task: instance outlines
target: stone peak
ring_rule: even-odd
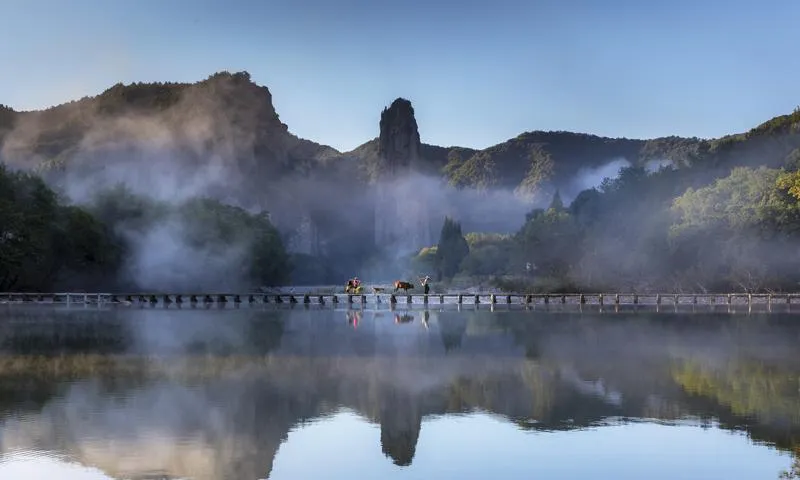
[[[420,158],[421,143],[413,107],[410,101],[404,98],[396,98],[391,105],[383,110],[380,121],[379,154],[388,173],[396,173],[404,169],[414,168]]]

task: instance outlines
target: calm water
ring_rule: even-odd
[[[776,479],[800,469],[800,314],[507,312],[468,309],[373,311],[243,308],[239,310],[67,309],[0,306],[0,479],[325,479],[381,478]]]

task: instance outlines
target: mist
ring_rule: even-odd
[[[223,96],[214,96],[192,88],[164,113],[117,112],[110,117],[72,105],[86,126],[80,139],[57,163],[42,174],[68,201],[92,209],[99,194],[123,184],[130,193],[175,208],[193,199],[209,197],[252,213],[268,212],[270,220],[281,231],[288,252],[313,256],[331,265],[333,278],[362,274],[378,282],[389,282],[405,274],[408,258],[424,247],[436,245],[445,215],[458,220],[466,232],[513,233],[523,225],[526,213],[535,208],[546,208],[557,189],[567,201],[585,189],[599,186],[605,177],[613,177],[630,162],[618,158],[596,168],[583,169],[564,185],[545,184],[532,196],[521,196],[511,188],[459,189],[449,186],[441,176],[409,171],[368,184],[355,161],[340,159],[322,162],[308,159],[314,153],[289,134],[277,120],[269,120],[266,132],[254,133],[254,128],[265,115],[261,89],[256,88],[250,100],[237,89],[237,110],[232,110]],[[250,288],[234,266],[247,262],[247,242],[227,245],[224,250],[199,248],[187,241],[186,225],[172,214],[143,229],[142,225],[116,225],[117,232],[131,245],[119,279],[124,286],[166,291],[207,290],[233,290]],[[41,158],[21,155],[18,150],[42,135],[41,113],[33,113],[20,120],[3,145],[4,155],[27,167]],[[268,138],[272,151],[264,151],[258,135]],[[308,164],[306,168],[290,169],[297,162]]]
[[[285,127],[277,119],[265,89],[224,77],[209,81],[215,86],[211,90],[192,85],[181,91],[178,99],[166,109],[141,108],[135,104],[120,111],[104,107],[106,103],[113,106],[115,87],[95,99],[85,99],[42,112],[23,113],[3,142],[2,157],[14,167],[29,169],[44,166],[43,177],[67,202],[93,209],[98,195],[122,185],[131,193],[174,209],[193,199],[212,198],[255,214],[266,211],[268,206],[284,207],[276,187],[293,145],[269,141],[279,147],[278,152],[258,152],[259,145],[267,137],[285,134]],[[248,246],[246,241],[230,244],[224,250],[200,248],[188,241],[187,225],[174,215],[165,215],[143,231],[141,225],[116,225],[117,233],[130,245],[119,280],[121,284],[141,288],[179,291],[189,289],[212,290],[246,288],[246,283],[235,266],[242,263]],[[75,132],[68,149],[53,158],[30,147],[40,145],[51,130],[60,128],[59,123]],[[141,86],[156,91],[170,86]]]
[[[668,204],[690,186],[701,186],[710,173],[680,167],[667,157],[649,160],[637,167],[627,158],[598,158],[572,175],[559,171],[558,180],[543,181],[532,195],[521,195],[512,188],[451,188],[438,172],[423,173],[392,166],[393,176],[369,179],[362,160],[293,136],[274,111],[268,89],[252,84],[246,74],[213,76],[205,82],[176,88],[168,85],[115,86],[98,97],[70,103],[42,112],[21,113],[3,142],[0,156],[15,168],[36,169],[68,202],[96,210],[98,195],[122,185],[131,193],[176,211],[195,199],[209,198],[254,214],[266,214],[278,231],[303,283],[337,283],[354,275],[377,282],[391,282],[408,274],[410,256],[437,243],[445,216],[461,222],[462,232],[511,234],[520,231],[528,213],[548,206],[556,191],[567,205],[580,197],[591,200],[571,213],[581,217],[581,228],[602,223],[609,227],[594,230],[561,257],[570,257],[570,277],[580,285],[643,289],[669,284],[673,258],[663,254],[672,217]],[[108,220],[129,246],[118,283],[125,288],[180,291],[197,290],[245,290],[257,287],[244,274],[252,241],[241,237],[221,247],[190,242],[190,226],[175,213],[161,215],[149,224]],[[629,192],[594,194],[619,180],[621,170],[636,179],[622,181]],[[688,283],[711,284],[708,279],[674,281],[683,290]],[[506,258],[499,260],[494,276],[507,273]],[[416,158],[420,165],[433,164],[432,159]],[[717,256],[721,268],[728,259]],[[789,246],[781,245],[782,252],[791,253]],[[662,183],[642,179],[665,178]]]
[[[565,202],[571,202],[581,191],[599,187],[606,178],[612,179],[617,177],[621,169],[626,167],[630,167],[631,163],[626,159],[621,158],[611,160],[599,166],[593,168],[589,167],[580,168],[571,181],[560,187],[562,197]]]

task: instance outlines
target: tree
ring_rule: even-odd
[[[554,164],[551,155],[540,144],[536,144],[531,147],[529,155],[529,167],[525,177],[514,192],[533,201],[540,192],[543,183],[552,177],[554,169]]]
[[[460,224],[449,217],[445,217],[436,251],[436,259],[435,263],[437,271],[437,278],[440,282],[443,278],[451,279],[458,272],[460,264],[469,253],[469,246],[462,233]]]
[[[529,218],[517,235],[517,241],[525,261],[534,263],[541,274],[564,280],[569,274],[571,259],[575,257],[576,246],[580,245],[580,232],[573,218],[568,212],[549,208],[547,211],[541,211]]]
[[[800,230],[800,207],[793,193],[797,173],[783,174],[778,170],[763,167],[755,169],[741,167],[733,170],[729,176],[716,180],[713,184],[697,189],[689,189],[674,201],[672,209],[676,220],[670,228],[671,263],[676,270],[685,272],[684,276],[694,278],[695,291],[700,282],[705,282],[707,287],[719,290],[734,289],[751,292],[771,288],[792,288],[799,279],[796,266],[800,260],[795,247]]]
[[[553,196],[549,209],[559,212],[564,210],[564,205],[560,195],[560,193],[557,189]]]
[[[10,171],[0,164],[0,290],[39,291],[50,289],[59,282],[71,278],[71,287],[80,288],[87,285],[71,274],[78,273],[88,275],[111,272],[118,263],[117,248],[113,233],[88,212],[78,207],[60,205],[56,194],[37,176],[27,173]]]
[[[209,198],[191,200],[181,205],[176,213],[185,233],[185,239],[189,245],[210,255],[226,255],[237,250],[241,254],[232,259],[236,264],[230,266],[232,270],[244,273],[244,278],[255,286],[270,286],[279,285],[289,281],[291,270],[289,258],[279,233],[271,223],[267,213],[252,214],[238,207],[227,205]]]

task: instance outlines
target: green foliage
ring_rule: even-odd
[[[549,207],[548,208],[549,210],[560,211],[564,211],[564,206],[563,201],[561,198],[560,193],[557,189],[554,194]]]
[[[184,227],[185,239],[192,247],[203,250],[209,255],[223,255],[232,248],[243,246],[247,252],[242,259],[245,278],[255,286],[273,286],[287,283],[290,278],[290,267],[289,258],[279,234],[270,221],[267,213],[252,214],[238,207],[227,205],[209,198],[200,198],[187,201],[178,207],[176,213]]]
[[[570,272],[577,246],[580,242],[579,230],[573,217],[566,211],[552,208],[545,211],[539,210],[533,213],[517,235],[517,239],[523,261],[532,263],[539,275],[562,277]]]
[[[791,172],[782,172],[777,179],[776,184],[779,189],[787,191],[791,196],[800,201],[800,171],[793,171]]]
[[[96,274],[113,271],[119,260],[117,245],[112,233],[85,211],[77,207],[60,206],[56,195],[40,178],[30,174],[10,171],[0,164],[0,290],[12,290],[25,291],[50,289],[61,279],[77,272],[92,272]]]
[[[225,256],[228,251],[237,250],[244,252],[237,265],[232,265],[251,286],[269,286],[287,283],[290,279],[291,263],[279,233],[272,224],[266,212],[254,214],[237,207],[225,204],[209,198],[195,198],[174,206],[134,194],[122,184],[110,189],[98,192],[92,203],[92,213],[112,229],[126,234],[122,247],[123,252],[130,253],[133,247],[131,235],[142,234],[158,225],[173,222],[180,226],[181,239],[188,247],[202,251],[209,256]]]
[[[449,175],[448,183],[452,186],[461,188],[466,187],[470,187],[480,190],[486,190],[498,185],[498,173],[495,162],[489,153],[483,152],[479,152],[463,162],[451,163],[445,166],[445,170]]]
[[[507,243],[511,241],[512,236],[507,234],[493,233],[471,232],[463,235],[469,246],[470,250],[483,247],[497,245]]]
[[[54,192],[48,188],[40,178],[26,173],[12,172],[0,165],[0,290],[29,291],[52,290],[58,286],[73,289],[113,289],[121,266],[132,252],[133,235],[142,234],[163,222],[175,222],[180,225],[186,244],[209,255],[222,255],[233,249],[240,249],[243,254],[233,269],[254,286],[283,284],[289,281],[291,266],[279,234],[270,221],[266,213],[252,214],[242,209],[208,199],[194,199],[174,207],[135,195],[122,185],[96,193],[91,210],[75,206],[60,205]]]
[[[62,206],[60,210],[57,234],[61,239],[55,246],[53,256],[61,261],[63,270],[59,278],[61,284],[66,285],[75,284],[91,286],[109,285],[122,262],[122,251],[119,239],[109,227],[101,222],[87,211],[77,206]]]
[[[671,236],[677,236],[688,230],[700,228],[723,228],[735,230],[751,230],[781,228],[789,228],[798,221],[796,200],[792,200],[781,189],[788,189],[791,194],[794,187],[792,180],[798,177],[794,174],[783,174],[779,171],[763,167],[755,169],[741,167],[733,170],[729,176],[715,181],[712,185],[695,190],[691,188],[675,200],[672,209],[677,216],[677,220],[670,230]]]
[[[531,147],[530,158],[530,166],[524,178],[516,189],[516,192],[524,197],[531,198],[535,198],[544,183],[548,181],[552,176],[554,171],[554,165],[551,155],[540,144],[536,144]]]
[[[134,193],[121,182],[113,187],[96,192],[90,204],[92,212],[100,221],[114,228],[124,228],[136,231],[144,231],[159,221],[163,221],[168,216],[169,210],[167,205]]]
[[[800,146],[791,151],[786,157],[783,163],[786,170],[794,172],[800,170]]]
[[[438,246],[423,247],[411,260],[410,265],[411,274],[415,275],[422,272],[437,272],[437,258]]]
[[[465,238],[469,247],[469,254],[461,261],[460,268],[461,272],[474,277],[488,277],[506,273],[510,267],[510,263],[514,255],[514,246],[513,240],[510,235],[479,233],[467,233]]]
[[[435,256],[435,263],[438,280],[447,279],[451,279],[458,271],[460,264],[469,253],[470,250],[466,240],[462,234],[460,222],[459,223],[446,216],[443,224]]]

